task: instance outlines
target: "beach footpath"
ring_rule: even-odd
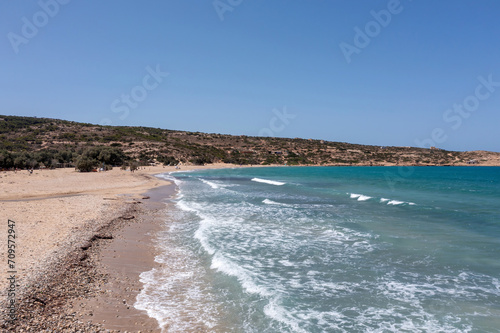
[[[0,172],[0,251],[2,258],[0,265],[0,331],[17,332],[159,332],[158,324],[144,312],[133,308],[135,298],[142,288],[138,274],[154,267],[154,248],[155,232],[162,227],[164,212],[168,205],[163,199],[175,194],[175,185],[153,176],[158,173],[195,169],[232,167],[226,164],[216,164],[207,166],[183,166],[181,170],[164,166],[144,167],[134,172],[127,171],[117,168],[104,172],[80,173],[71,168],[50,170],[35,170],[31,175],[27,170]]]

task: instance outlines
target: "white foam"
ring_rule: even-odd
[[[206,273],[195,252],[180,246],[174,241],[187,225],[180,222],[177,228],[168,228],[159,234],[158,245],[161,250],[154,260],[159,264],[150,271],[141,273],[140,277],[143,287],[138,295],[134,304],[135,308],[146,311],[149,316],[157,320],[162,332],[186,332],[196,327],[201,331],[213,331],[219,324],[219,304],[210,287],[200,278]],[[190,216],[189,212],[176,210],[167,212],[167,216],[175,214],[174,218]]]
[[[257,283],[258,279],[254,266],[248,266],[242,265],[228,255],[229,251],[234,251],[237,253],[242,253],[249,246],[238,243],[227,243],[228,248],[224,250],[224,246],[212,245],[210,240],[216,238],[218,233],[221,229],[228,230],[237,228],[243,234],[264,232],[254,226],[249,231],[247,227],[241,226],[239,223],[243,221],[241,217],[234,215],[235,210],[231,208],[232,204],[222,206],[201,204],[198,203],[179,201],[178,206],[186,211],[195,212],[201,219],[198,228],[194,233],[194,237],[199,241],[202,247],[208,254],[213,256],[209,267],[227,275],[236,277],[245,291],[251,294],[258,294],[267,298],[274,294],[264,286]],[[250,204],[244,205],[238,204],[238,212],[249,210],[255,212],[256,206]]]
[[[201,178],[199,179],[204,183],[208,185],[212,188],[215,189],[219,189],[220,187],[219,185],[214,183]]]
[[[416,205],[416,203],[410,202],[408,202],[397,200],[385,198],[380,198],[380,203],[387,203],[387,205],[400,205],[404,204],[411,205],[411,206]]]
[[[140,280],[145,286],[138,295],[134,304],[135,308],[146,311],[149,316],[157,320],[163,332],[167,326],[169,332],[185,332],[195,326],[202,327],[209,330],[217,325],[217,304],[198,282],[194,283],[193,272],[177,272],[170,274],[165,270],[154,270],[140,274]],[[185,309],[189,309],[189,315],[186,315]]]
[[[370,199],[373,197],[362,195],[360,196],[359,196],[357,200],[360,201],[365,201]]]
[[[178,186],[182,183],[182,181],[176,178],[169,173],[165,173],[156,175],[154,175],[158,178],[173,182]]]
[[[288,204],[276,202],[272,200],[268,199],[265,199],[261,202],[268,205],[275,205],[287,207],[293,207],[293,206]]]
[[[314,280],[314,274],[307,274],[310,280],[312,288],[317,292],[324,292],[327,297],[333,297],[342,299],[349,296],[353,290],[376,290],[388,300],[388,304],[374,307],[364,305],[341,308],[340,313],[334,310],[326,311],[318,311],[312,307],[308,309],[302,308],[280,309],[278,304],[277,310],[281,310],[276,319],[285,322],[288,317],[301,319],[300,327],[307,331],[311,328],[324,332],[330,331],[394,332],[470,332],[473,326],[466,322],[461,322],[460,318],[451,313],[442,318],[441,313],[446,303],[438,300],[442,298],[447,299],[456,296],[450,292],[455,290],[456,286],[445,287],[453,278],[449,276],[430,276],[428,282],[414,283],[395,280],[390,273],[378,281],[346,282],[324,282],[320,277],[318,282]],[[470,299],[474,294],[469,295],[464,293],[463,297]],[[428,301],[438,299],[433,303]],[[437,307],[432,305],[437,303]]]
[[[400,205],[405,204],[412,205],[416,205],[416,203],[411,202],[407,202],[398,200],[383,198],[381,198],[380,201],[380,203],[387,203],[387,205]]]
[[[404,201],[392,200],[391,200],[386,204],[391,205],[400,205],[405,203]]]
[[[258,178],[252,178],[251,181],[263,183],[279,186],[284,185],[287,183],[276,181],[270,180]]]
[[[283,265],[287,267],[292,267],[296,265],[288,260],[280,260],[279,262]]]
[[[308,333],[299,326],[300,321],[298,320],[282,306],[278,304],[279,300],[277,297],[270,300],[268,304],[264,308],[264,313],[271,318],[279,322],[284,324],[289,327],[295,332]]]
[[[207,233],[208,227],[205,225],[200,224],[200,226],[196,231],[194,235],[194,237],[200,241],[200,243],[205,250],[211,255],[213,255],[214,254],[216,250],[209,244],[208,239]]]
[[[498,292],[500,292],[500,283],[498,279],[497,278],[493,278],[492,281],[493,286],[495,287]]]
[[[267,199],[265,199],[262,201],[264,204],[273,205],[280,205],[280,203]]]
[[[208,239],[209,239],[208,234],[210,226],[216,222],[208,217],[200,213],[201,209],[200,207],[196,207],[196,204],[191,202],[189,204],[183,200],[179,200],[176,205],[183,211],[196,213],[201,219],[198,229],[195,231],[194,236],[197,240],[198,239],[203,248],[211,255],[215,254],[215,249],[209,244]]]
[[[179,200],[176,204],[181,210],[191,212],[197,212],[197,210],[188,205],[184,200]]]
[[[361,194],[351,193],[349,198],[356,199],[359,201],[365,201],[371,199],[372,197]]]
[[[263,286],[260,286],[254,283],[251,271],[245,269],[234,262],[228,258],[223,256],[220,252],[216,252],[212,259],[211,268],[217,270],[230,276],[236,277],[241,284],[245,291],[249,293],[258,294],[262,296],[270,296],[274,294]]]
[[[500,282],[489,276],[487,289],[477,286],[468,273],[440,276],[400,271],[396,274],[379,274],[372,280],[351,279],[350,268],[372,249],[385,246],[371,241],[379,237],[371,233],[365,233],[344,227],[342,221],[352,221],[350,216],[345,218],[332,214],[326,217],[304,210],[280,209],[281,201],[290,202],[286,193],[264,199],[261,190],[251,194],[237,192],[227,200],[211,200],[214,194],[220,195],[222,190],[215,191],[211,185],[206,186],[193,177],[183,182],[186,188],[185,197],[176,204],[187,218],[184,228],[200,242],[187,243],[193,246],[193,255],[198,261],[186,261],[182,269],[175,268],[173,275],[170,257],[179,257],[174,245],[182,249],[181,243],[172,243],[170,238],[164,239],[173,248],[165,252],[162,263],[169,277],[151,275],[148,283],[155,284],[155,289],[145,288],[150,298],[148,314],[159,319],[164,331],[173,332],[189,331],[196,327],[204,331],[224,332],[235,331],[256,332],[255,322],[248,318],[254,314],[265,315],[270,326],[266,331],[281,332],[334,332],[338,331],[381,332],[467,332],[467,323],[457,323],[460,318],[452,312],[444,317],[441,308],[448,304],[444,300],[462,297],[469,300],[488,299],[490,294],[500,294]],[[205,285],[212,278],[222,280],[220,274],[232,276],[224,279],[240,284],[245,292],[241,299],[246,309],[241,318],[246,329],[235,330],[219,329],[217,321],[227,319],[223,295],[213,295],[215,289]],[[374,203],[411,205],[409,202],[342,192],[345,201],[348,196],[359,201],[372,199]],[[302,298],[293,298],[297,291],[304,295],[332,301],[337,307],[322,307]],[[301,250],[306,248],[334,250],[322,252],[318,256]],[[200,314],[204,306],[216,308],[204,320]],[[179,227],[169,229],[173,232],[181,230],[184,224],[175,222]],[[206,265],[207,256],[204,251],[213,256],[208,258],[212,272]],[[218,184],[217,180],[212,183],[223,188],[226,183]],[[202,274],[196,273],[197,267],[202,267]],[[240,306],[239,300],[230,304]],[[280,221],[279,228],[273,222]],[[368,297],[364,303],[363,293]],[[362,296],[354,302],[349,300]]]

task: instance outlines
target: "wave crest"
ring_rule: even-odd
[[[270,180],[258,178],[252,178],[251,181],[257,182],[264,183],[272,185],[281,186],[286,184],[287,183],[276,181]]]

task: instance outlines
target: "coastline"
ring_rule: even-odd
[[[160,200],[174,193],[175,185],[153,176],[165,172],[238,167],[225,164],[204,166],[183,166],[179,171],[173,167],[146,167],[133,173],[116,169],[99,173],[78,173],[72,169],[38,170],[31,176],[21,173],[0,173],[0,183],[5,187],[0,197],[1,220],[15,220],[16,248],[15,321],[9,321],[8,303],[11,299],[7,278],[10,273],[5,265],[0,272],[0,328],[12,331],[54,330],[60,332],[72,332],[78,330],[85,332],[123,332],[127,331],[160,332],[157,322],[142,311],[135,309],[133,305],[142,285],[139,279],[139,274],[154,267],[154,236],[164,220],[162,213],[168,206]],[[0,242],[0,249],[6,259],[8,241]],[[1,223],[0,232],[7,238],[8,230],[7,223]]]
[[[165,220],[164,213],[169,204],[162,201],[175,193],[175,185],[152,175],[169,172],[222,168],[240,168],[234,165],[217,164],[205,166],[183,166],[181,170],[170,167],[147,167],[134,173],[116,169],[99,173],[77,173],[72,169],[38,170],[31,176],[21,173],[0,173],[0,182],[4,189],[0,196],[1,219],[5,222],[9,219],[16,221],[17,246],[16,251],[17,279],[16,291],[17,319],[14,326],[7,323],[7,264],[0,271],[0,312],[2,316],[0,328],[12,331],[40,331],[48,329],[64,332],[73,332],[79,329],[83,332],[124,332],[129,331],[160,332],[157,322],[144,312],[134,308],[135,299],[142,287],[138,275],[155,267],[155,235]],[[7,223],[1,223],[0,231],[5,240],[0,243],[0,249],[5,259],[7,252]]]
[[[174,196],[176,188],[175,183],[154,188],[145,193],[143,198],[148,198],[137,201],[136,216],[116,231],[113,240],[102,245],[98,255],[97,269],[108,278],[102,284],[96,296],[72,304],[72,309],[81,314],[81,321],[86,322],[90,321],[96,324],[100,324],[105,329],[123,332],[129,331],[154,332],[161,332],[156,320],[148,316],[146,312],[135,309],[134,304],[137,296],[143,287],[139,276],[142,272],[147,271],[158,265],[154,260],[155,254],[156,233],[162,229],[168,204],[163,202]]]

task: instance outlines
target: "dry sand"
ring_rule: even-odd
[[[154,258],[152,242],[165,205],[154,200],[154,195],[150,199],[144,199],[144,192],[169,183],[151,175],[175,170],[175,167],[146,167],[133,173],[115,168],[107,172],[91,173],[80,173],[73,169],[35,170],[31,176],[26,170],[16,172],[0,172],[0,236],[0,250],[3,266],[0,270],[0,300],[5,301],[7,297],[9,269],[7,265],[8,219],[15,221],[15,268],[17,281],[16,298],[21,299],[23,294],[30,294],[30,289],[26,286],[53,275],[56,267],[67,259],[69,264],[58,270],[78,267],[78,272],[84,271],[87,277],[104,272],[104,279],[94,281],[94,289],[100,296],[96,298],[82,297],[58,298],[56,305],[61,303],[60,312],[74,310],[71,314],[79,320],[105,324],[106,328],[122,331],[136,331],[151,332],[157,330],[156,322],[131,306],[141,286],[137,274],[152,267]],[[46,301],[31,295],[30,307],[42,302],[40,313],[48,313],[43,308],[52,298],[46,294]],[[181,170],[233,167],[225,163],[206,166],[183,166]],[[97,240],[88,253],[82,253],[82,248],[86,248],[85,242],[96,240],[97,234]],[[101,233],[111,233],[114,240],[100,240]],[[95,328],[88,328],[85,332],[100,331]],[[61,331],[74,331],[69,326]],[[71,273],[70,279],[81,274]],[[85,293],[92,294],[92,290],[85,289]],[[57,307],[53,312],[57,314]]]

